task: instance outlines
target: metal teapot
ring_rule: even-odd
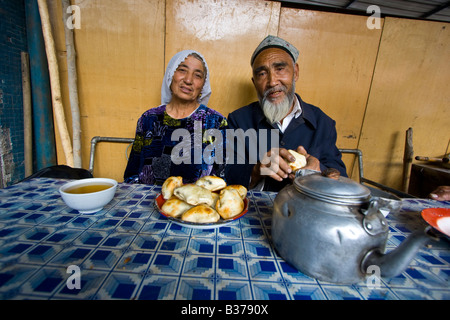
[[[393,277],[404,271],[419,249],[433,237],[423,230],[410,236],[399,247],[388,254],[384,254],[388,237],[389,227],[385,217],[387,213],[400,209],[401,201],[372,197],[371,192],[368,188],[350,179],[336,175],[330,177],[319,172],[304,169],[297,176],[292,184],[281,190],[274,200],[272,223],[272,238],[274,246],[282,258],[301,272],[316,279],[336,283],[356,283],[366,279],[373,267],[379,268],[381,277]]]

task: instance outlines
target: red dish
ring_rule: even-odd
[[[439,231],[450,237],[450,208],[429,208],[422,210],[421,214],[424,220],[433,227]]]

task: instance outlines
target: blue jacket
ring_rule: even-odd
[[[342,176],[347,176],[345,164],[342,161],[340,152],[336,146],[337,132],[336,133],[335,121],[328,116],[316,106],[306,103],[297,95],[302,109],[302,113],[298,118],[294,118],[286,129],[284,133],[279,130],[277,126],[273,126],[267,121],[261,108],[258,102],[254,102],[230,113],[228,117],[229,128],[234,129],[242,129],[245,131],[249,129],[255,129],[258,133],[262,129],[266,129],[268,135],[271,129],[278,130],[279,138],[279,148],[291,149],[296,150],[298,146],[303,146],[309,154],[315,157],[320,161],[321,169],[332,168],[339,170]],[[251,149],[256,142],[246,138],[245,147],[245,154],[236,147],[233,154],[234,159],[228,159],[225,171],[226,180],[228,184],[240,184],[248,187],[251,173],[253,167],[256,162],[251,155],[255,152]],[[266,178],[264,190],[271,191],[279,191],[291,181],[287,178],[282,182],[278,182],[270,178]],[[257,160],[260,161],[263,155],[271,148],[270,137],[267,136],[266,145],[260,143],[261,137],[259,134],[256,143],[261,150],[258,150]],[[244,164],[237,163],[240,157]]]

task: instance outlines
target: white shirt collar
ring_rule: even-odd
[[[302,111],[299,100],[298,99],[295,95],[294,106],[291,112],[284,118],[282,123],[278,122],[276,122],[277,125],[282,133],[284,133],[284,132],[289,125],[292,120],[292,119],[297,118],[301,115]]]

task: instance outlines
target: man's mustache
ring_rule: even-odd
[[[268,95],[269,95],[275,92],[281,91],[287,94],[287,88],[283,85],[278,85],[278,86],[271,88],[265,91],[263,95],[263,101],[267,99]]]

